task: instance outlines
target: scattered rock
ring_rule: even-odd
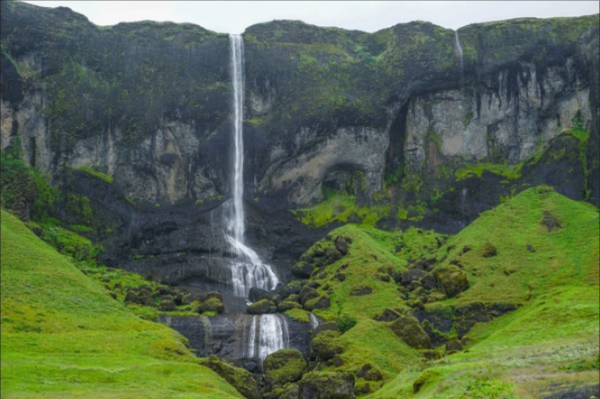
[[[307,367],[307,363],[300,351],[296,349],[283,349],[269,355],[265,358],[263,365],[267,383],[280,385],[282,386],[287,383],[299,381],[301,378]]]
[[[289,300],[287,300],[280,302],[277,306],[277,311],[280,312],[284,312],[288,310],[295,309],[300,309],[304,308],[297,302]]]
[[[298,278],[305,279],[309,278],[312,274],[314,270],[314,266],[313,265],[309,263],[304,261],[301,261],[295,264],[291,271],[291,272],[294,277]]]
[[[336,248],[342,256],[346,255],[348,251],[348,242],[346,238],[341,236],[337,238],[336,243]]]
[[[325,323],[320,323],[315,330],[313,336],[313,338],[320,333],[326,331],[338,331],[338,328],[337,323],[333,322],[323,322]]]
[[[222,300],[216,297],[210,297],[205,300],[201,305],[199,310],[203,313],[204,312],[210,312],[223,313],[225,309]]]
[[[418,320],[414,316],[406,315],[407,316],[402,316],[391,323],[390,328],[395,334],[406,342],[410,346],[416,349],[430,349],[432,346],[430,338],[421,326]]]
[[[160,306],[160,310],[167,311],[173,311],[177,310],[177,308],[175,304],[172,300],[167,300],[169,299],[161,301]]]
[[[482,252],[482,256],[485,258],[493,257],[497,255],[497,251],[496,247],[492,244],[488,242],[486,242],[483,247]]]
[[[311,311],[315,309],[322,309],[326,308],[330,306],[330,301],[328,295],[324,295],[307,301],[304,305],[304,309],[308,311]]]
[[[310,351],[312,356],[321,360],[327,361],[333,358],[336,354],[342,353],[343,349],[339,344],[335,341],[340,335],[339,331],[327,330],[329,331],[324,331],[316,335],[311,339],[310,346]]]
[[[398,319],[401,315],[400,313],[394,310],[390,309],[385,309],[382,314],[374,318],[378,321],[385,322],[389,322]]]
[[[380,369],[368,363],[362,366],[357,372],[357,376],[364,379],[368,381],[380,381],[383,379],[383,375]]]
[[[536,252],[535,248],[530,244],[528,243],[526,246],[526,247],[528,251],[534,253],[532,252]]]
[[[439,282],[448,298],[452,298],[469,288],[469,284],[466,273],[461,269],[454,265],[450,265],[437,269],[434,273],[435,277]]]
[[[258,384],[250,372],[244,369],[236,367],[225,361],[220,359],[213,355],[212,355],[205,359],[201,359],[200,361],[202,365],[211,369],[222,377],[246,398],[251,399],[260,399],[262,396],[259,390]]]

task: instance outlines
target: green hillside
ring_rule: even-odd
[[[185,346],[183,337],[164,326],[139,319],[124,306],[108,296],[101,286],[78,271],[68,258],[64,257],[39,239],[11,214],[2,210],[1,229],[1,330],[2,334],[1,369],[2,398],[235,398],[242,397],[221,378],[210,370],[199,365],[198,360]]]
[[[403,232],[387,233],[371,228],[348,225],[333,231],[328,238],[316,244],[303,256],[300,267],[307,263],[315,268],[309,280],[321,295],[329,298],[331,306],[313,311],[324,319],[338,322],[342,335],[330,334],[328,345],[337,350],[338,360],[317,359],[325,370],[356,372],[367,363],[382,371],[383,381],[357,379],[357,386],[366,398],[540,398],[571,389],[584,389],[598,384],[599,340],[599,210],[588,204],[570,200],[547,187],[538,187],[525,191],[494,209],[484,213],[473,223],[458,234],[448,239],[432,232],[413,229]],[[410,315],[425,314],[431,320],[445,320],[453,325],[447,332],[439,331],[426,320],[415,326],[409,335],[414,338],[425,332],[440,339],[438,343],[419,345],[399,338],[394,332],[394,322],[380,319],[386,310],[402,320],[416,320]],[[322,260],[338,243],[340,236],[349,242],[347,254],[332,262]],[[409,284],[405,282],[412,273],[418,276]]]

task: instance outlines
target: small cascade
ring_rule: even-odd
[[[245,216],[243,202],[244,181],[243,176],[244,155],[243,150],[243,116],[244,94],[243,57],[243,41],[240,35],[230,35],[231,61],[231,72],[233,85],[234,145],[235,150],[234,157],[232,189],[233,197],[227,204],[228,223],[226,237],[236,256],[231,265],[232,269],[232,281],[234,295],[247,298],[250,288],[255,287],[266,290],[273,290],[279,281],[270,265],[264,264],[254,250],[245,244]]]
[[[316,330],[320,323],[316,316],[312,313],[310,313],[309,318],[309,322],[310,330],[312,331]]]
[[[459,62],[460,72],[460,79],[461,85],[464,78],[464,67],[463,50],[461,45],[460,42],[458,31],[455,31],[455,44],[454,49],[455,55],[457,58]]]
[[[284,316],[276,314],[266,314],[262,315],[253,316],[250,321],[247,334],[245,334],[247,338],[246,349],[245,353],[248,358],[259,358],[263,360],[270,354],[289,347],[289,333],[287,321]]]
[[[468,191],[467,188],[463,188],[460,193],[460,200],[459,207],[462,212],[466,211],[466,207]]]

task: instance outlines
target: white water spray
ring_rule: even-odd
[[[461,70],[462,71],[464,67],[463,56],[463,50],[460,41],[458,33],[458,31],[455,31],[455,49],[454,49],[456,57],[459,59],[459,63]]]
[[[233,85],[234,138],[235,149],[233,183],[232,181],[233,197],[227,204],[228,212],[227,240],[235,251],[236,258],[232,263],[232,282],[235,295],[239,297],[247,297],[251,286],[272,291],[279,282],[270,265],[264,264],[255,251],[245,244],[244,236],[245,232],[245,217],[243,205],[243,165],[244,161],[243,146],[243,115],[244,93],[243,61],[244,53],[243,41],[240,35],[230,35],[231,72]]]
[[[288,347],[289,339],[289,334],[287,322],[284,316],[272,314],[264,314],[266,315],[253,316],[249,326],[248,341],[246,344],[246,356],[250,358],[255,357],[264,360],[268,355],[277,351]]]

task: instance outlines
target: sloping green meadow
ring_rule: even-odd
[[[314,272],[310,280],[319,282],[319,293],[329,295],[331,306],[313,311],[325,319],[337,322],[344,333],[334,341],[343,348],[340,365],[326,364],[324,370],[356,372],[364,364],[370,363],[383,371],[384,385],[374,393],[364,393],[363,398],[537,398],[551,395],[559,390],[584,388],[598,384],[599,341],[599,210],[586,203],[573,201],[544,186],[527,190],[494,209],[486,212],[457,235],[447,239],[433,232],[413,229],[402,232],[387,233],[365,226],[347,225],[331,232],[331,238],[316,244],[307,253],[321,250],[341,236],[352,240],[346,256]],[[466,347],[456,353],[446,352],[443,346],[436,349],[438,360],[427,360],[425,354],[407,345],[391,331],[387,323],[373,320],[386,309],[411,313],[411,300],[393,279],[384,278],[387,273],[403,273],[413,262],[423,258],[434,259],[434,270],[459,266],[466,274],[470,287],[456,296],[424,304],[425,311],[442,313],[461,306],[508,304],[517,309],[491,321],[477,323],[465,337]],[[356,296],[356,289],[371,288],[372,293]],[[371,392],[380,385],[371,381]],[[449,331],[449,339],[457,332]],[[358,386],[367,382],[359,380]]]
[[[236,398],[242,397],[219,376],[210,370],[199,365],[197,358],[185,347],[185,338],[164,326],[142,320],[134,315],[123,305],[109,297],[101,286],[84,275],[66,258],[38,238],[11,214],[2,210],[1,229],[1,301],[1,376],[1,398]]]

